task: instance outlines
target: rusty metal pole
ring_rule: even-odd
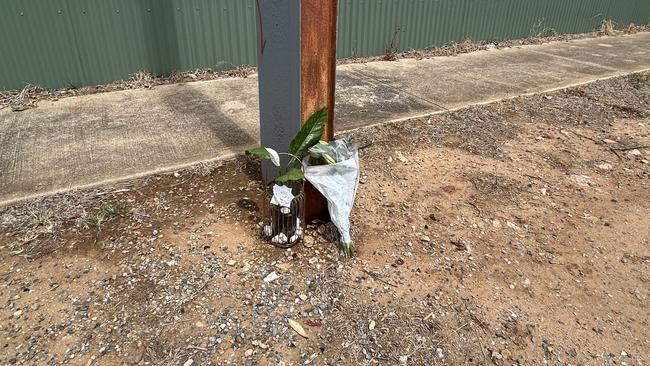
[[[329,118],[322,140],[332,140],[334,133],[334,97],[335,83],[338,0],[256,0],[258,15],[258,57],[261,134],[262,145],[281,151],[285,151],[293,137],[310,115],[327,105],[329,112]],[[328,219],[326,200],[308,183],[306,189],[306,218],[308,222],[314,219]],[[269,180],[268,168],[263,166],[263,175]]]
[[[312,114],[324,106],[328,106],[329,118],[322,139],[329,142],[334,136],[334,131],[336,55],[336,44],[338,5],[338,0],[302,0],[301,20],[301,114],[303,123]],[[327,209],[327,201],[312,185],[306,184],[306,210],[305,215],[308,223],[314,219],[328,220],[329,216]]]

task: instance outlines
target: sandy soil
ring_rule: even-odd
[[[304,243],[290,250],[276,249],[260,239],[257,225],[262,197],[257,164],[244,158],[88,191],[52,197],[0,209],[0,337],[1,364],[147,364],[151,365],[258,364],[305,364],[512,365],[545,364],[562,365],[648,365],[650,344],[648,297],[650,293],[650,88],[647,75],[633,75],[562,91],[460,110],[417,120],[355,131],[361,150],[363,174],[353,218],[356,259],[339,261],[330,225],[313,224]],[[290,327],[289,320],[297,321],[306,331],[306,339]]]

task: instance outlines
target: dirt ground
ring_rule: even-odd
[[[642,365],[650,363],[650,271],[650,76],[632,75],[561,91],[459,110],[411,121],[354,131],[360,148],[363,174],[352,219],[357,253],[353,260],[339,261],[330,225],[313,224],[304,243],[288,251],[275,248],[260,239],[258,226],[262,195],[257,163],[244,158],[86,191],[65,194],[0,209],[0,360],[1,364],[146,365],[375,365],[494,365]],[[288,320],[301,324],[307,337],[299,336]]]

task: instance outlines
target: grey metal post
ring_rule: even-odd
[[[329,117],[322,139],[327,140],[333,139],[334,101],[336,59],[336,38],[338,7],[338,0],[256,0],[258,15],[258,60],[260,103],[261,138],[263,146],[270,147],[282,152],[286,151],[293,137],[310,115],[323,107],[328,107]],[[325,200],[314,188],[307,184],[306,189],[306,216],[308,220],[315,218],[327,219],[327,205]],[[267,183],[274,178],[274,170],[266,163],[263,167],[263,177]]]

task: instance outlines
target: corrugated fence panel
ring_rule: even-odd
[[[197,68],[224,69],[243,64],[256,64],[255,37],[256,33],[254,0],[2,0],[0,15],[0,73],[0,89],[20,88],[27,83],[56,87],[87,85],[107,83],[124,78],[139,70],[145,70],[155,74],[168,74],[175,70],[189,70]]]
[[[256,31],[255,0],[1,0],[0,17],[0,89],[18,89],[28,83],[56,87],[102,84],[125,78],[140,69],[156,74],[168,74],[173,71],[200,68],[223,69],[239,65],[256,63]],[[511,39],[537,35],[585,32],[598,28],[603,19],[612,18],[618,26],[650,23],[650,0],[340,0],[338,57],[381,55],[394,38],[397,51],[418,49],[471,39],[476,41]]]
[[[399,29],[397,41],[398,50],[418,49],[471,39],[476,41],[512,39],[538,35],[587,32],[599,27],[603,19],[612,18],[620,27],[629,23],[644,24],[650,23],[650,1],[645,0],[377,0],[341,0],[339,43],[338,57],[378,55],[384,53],[395,31]],[[392,10],[395,5],[400,11]]]

